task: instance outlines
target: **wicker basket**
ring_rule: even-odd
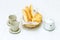
[[[34,28],[41,24],[42,23],[32,22],[25,22],[23,19],[22,21],[22,25],[25,27],[30,28]]]

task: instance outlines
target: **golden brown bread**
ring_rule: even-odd
[[[26,6],[24,10],[23,8],[24,20],[27,22],[36,22],[41,23],[42,21],[42,15],[38,12],[37,11],[35,15],[33,12],[33,9],[31,4],[30,7]]]
[[[28,15],[26,11],[23,9],[22,11],[24,15],[23,14],[24,17],[24,19],[27,23],[29,20],[28,19]]]
[[[28,11],[30,11],[28,7],[25,8],[25,9],[28,15],[28,20],[31,21],[32,21],[32,17],[30,12]]]
[[[33,18],[32,21],[32,22],[36,22],[41,23],[42,22],[42,18],[41,14],[37,13],[36,13]]]

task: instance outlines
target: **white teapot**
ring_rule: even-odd
[[[53,31],[55,28],[55,24],[54,20],[47,18],[44,20],[44,29],[49,31]]]

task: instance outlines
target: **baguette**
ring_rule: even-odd
[[[29,8],[27,6],[25,9],[28,15],[28,20],[31,21],[32,21],[31,13],[29,12]]]
[[[29,20],[28,19],[28,15],[24,9],[22,10],[24,17],[24,19],[27,23]]]

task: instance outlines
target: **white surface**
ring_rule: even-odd
[[[0,0],[0,40],[60,40],[60,17],[59,19],[60,15],[60,0]],[[54,31],[50,32],[46,31],[43,29],[43,25],[41,26],[42,27],[35,30],[29,30],[22,28],[22,27],[20,24],[21,32],[20,34],[10,34],[9,31],[9,27],[7,25],[8,16],[11,14],[13,14],[17,15],[17,16],[20,22],[20,19],[22,15],[21,9],[25,7],[26,5],[30,5],[28,4],[32,4],[34,8],[35,8],[39,11],[40,11],[43,16],[43,18],[48,17],[49,17],[55,20],[56,28]]]

